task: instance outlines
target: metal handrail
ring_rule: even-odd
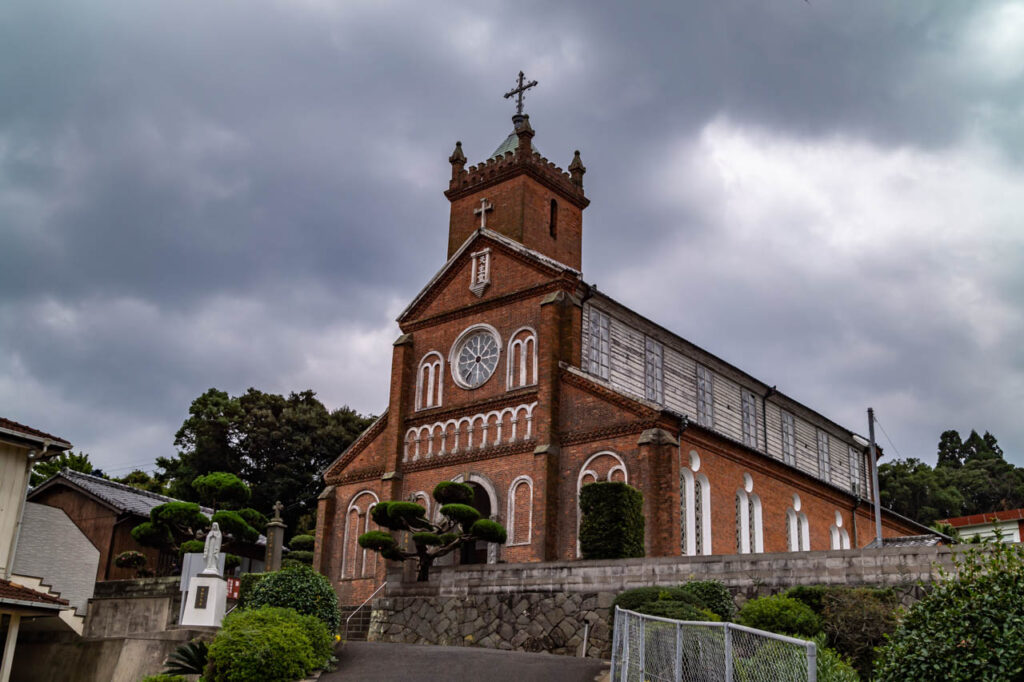
[[[354,616],[361,610],[387,585],[387,581],[384,581],[368,598],[349,614],[345,622],[345,640],[348,641],[349,627],[349,623]]]

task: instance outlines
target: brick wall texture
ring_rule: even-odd
[[[489,514],[512,529],[510,543],[474,560],[525,563],[577,560],[577,487],[593,480],[625,480],[644,492],[647,523],[646,552],[649,557],[677,557],[682,554],[681,473],[697,455],[709,484],[711,550],[714,555],[737,554],[737,492],[750,484],[762,507],[764,553],[787,551],[787,512],[798,495],[808,520],[811,551],[831,548],[830,528],[839,517],[855,548],[868,544],[874,533],[871,508],[844,491],[644,401],[618,392],[581,370],[582,304],[592,292],[579,275],[584,207],[582,163],[565,173],[529,149],[533,132],[527,121],[519,130],[520,147],[501,158],[467,169],[459,148],[452,158],[449,262],[398,320],[403,335],[394,344],[389,404],[383,417],[328,469],[319,503],[315,567],[333,581],[343,605],[359,605],[385,580],[385,561],[357,546],[357,535],[373,527],[367,512],[378,500],[419,499],[434,512],[430,492],[440,480],[463,479],[486,492]],[[473,390],[458,386],[450,365],[460,336],[478,324],[496,332],[501,352],[493,375]],[[490,281],[474,290],[474,254],[489,249]],[[429,379],[424,363],[428,356],[444,364],[433,377],[440,405],[423,399]],[[889,536],[921,532],[897,517],[884,516],[884,533]],[[509,341],[531,337],[536,353],[514,351]],[[491,204],[485,231],[475,210],[484,198]]]

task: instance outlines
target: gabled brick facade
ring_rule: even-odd
[[[720,423],[698,427],[696,414],[685,414],[629,390],[629,383],[600,375],[585,358],[585,310],[615,311],[615,304],[583,282],[581,265],[584,168],[577,152],[567,174],[532,150],[533,131],[526,116],[515,117],[516,149],[468,169],[460,144],[451,156],[449,260],[398,320],[403,335],[394,343],[389,403],[385,414],[328,468],[319,505],[314,566],[336,584],[342,604],[360,604],[384,579],[383,559],[358,547],[356,537],[368,528],[368,509],[380,499],[418,500],[434,512],[430,491],[441,480],[463,480],[478,486],[490,514],[509,528],[508,544],[475,557],[478,561],[530,562],[577,558],[577,488],[593,480],[626,480],[644,493],[647,556],[711,553],[766,552],[865,545],[874,537],[871,504],[830,481],[828,472],[816,476],[772,453],[765,415],[758,447],[743,444],[728,431],[731,402],[718,404]],[[797,415],[800,424],[849,448],[849,458],[863,458],[863,449],[849,432],[783,396],[772,397],[759,382],[720,362],[707,371],[761,390],[763,416],[769,407]],[[494,340],[500,353],[491,375],[474,389],[456,375],[475,361],[459,345],[475,333]],[[917,534],[920,527],[892,515],[884,517],[885,535]],[[670,351],[689,352],[686,342],[659,328],[647,333]],[[608,363],[636,364],[616,345]]]

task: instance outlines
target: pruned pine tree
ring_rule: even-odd
[[[372,519],[379,527],[387,529],[370,531],[359,536],[358,542],[361,547],[377,552],[384,558],[396,561],[417,560],[417,581],[427,581],[430,569],[436,560],[469,543],[479,541],[502,544],[507,540],[507,531],[500,523],[481,517],[480,512],[469,504],[473,499],[473,489],[467,484],[445,481],[434,487],[433,498],[441,506],[439,510],[440,519],[435,523],[426,518],[425,509],[417,503],[404,501],[384,501],[377,504],[371,512]],[[393,533],[407,532],[413,550],[404,549]]]

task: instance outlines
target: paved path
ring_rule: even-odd
[[[450,647],[370,642],[349,642],[338,650],[339,665],[336,671],[322,675],[319,682],[350,682],[355,681],[392,682],[594,682],[600,674],[605,680],[609,663],[595,659],[585,659],[541,653],[512,652],[473,647]]]

